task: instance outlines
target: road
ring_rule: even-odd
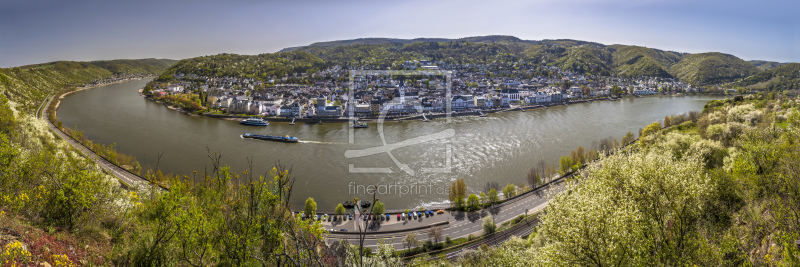
[[[134,174],[129,172],[101,157],[64,133],[53,124],[49,119],[45,118],[46,110],[52,100],[58,96],[50,96],[45,99],[44,103],[37,109],[36,116],[40,119],[44,120],[49,128],[61,138],[78,150],[84,155],[96,163],[108,173],[116,177],[126,185],[132,187],[139,187],[148,185],[148,181]]]
[[[498,226],[521,215],[535,213],[543,210],[552,194],[559,192],[563,189],[562,179],[550,185],[536,190],[525,195],[477,212],[447,212],[429,217],[409,221],[397,220],[396,214],[391,214],[389,222],[383,222],[371,230],[379,232],[367,232],[364,245],[375,249],[380,241],[392,245],[397,249],[403,249],[402,238],[409,233],[417,233],[417,239],[422,242],[429,239],[427,235],[428,228],[415,230],[399,231],[403,229],[423,227],[441,222],[449,222],[443,230],[443,238],[448,236],[452,239],[469,236],[471,234],[476,237],[482,235],[482,219],[488,215],[492,215]],[[328,229],[336,230],[345,229],[351,232],[357,231],[355,221],[349,220],[342,223],[323,222],[323,225]],[[352,244],[358,244],[358,235],[352,234],[340,234],[333,231],[328,238],[333,241],[346,240]],[[380,232],[397,230],[399,233],[379,234]]]

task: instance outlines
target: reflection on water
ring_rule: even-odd
[[[208,153],[220,153],[224,162],[240,173],[248,167],[248,158],[253,160],[255,173],[264,173],[278,161],[291,167],[297,180],[292,204],[300,207],[308,196],[315,198],[321,211],[332,211],[336,203],[364,195],[351,195],[353,185],[374,185],[399,190],[424,185],[432,190],[414,195],[387,192],[379,197],[390,209],[410,207],[421,204],[439,202],[447,199],[446,193],[438,194],[436,188],[446,188],[455,178],[464,178],[471,190],[479,191],[487,181],[495,181],[502,185],[508,183],[523,184],[527,170],[541,160],[551,164],[578,146],[590,147],[594,141],[609,137],[621,138],[627,131],[636,132],[647,124],[663,119],[665,115],[684,113],[693,110],[701,110],[705,103],[718,97],[652,97],[577,104],[517,112],[491,114],[487,117],[455,117],[450,124],[443,119],[424,121],[386,122],[382,131],[388,145],[450,129],[455,133],[452,138],[432,140],[391,150],[392,158],[386,152],[364,157],[345,158],[345,151],[381,147],[383,143],[375,123],[369,122],[369,128],[351,129],[345,124],[295,124],[272,122],[266,127],[251,127],[225,120],[191,117],[169,110],[160,104],[145,100],[136,93],[147,81],[135,81],[74,93],[62,101],[58,114],[65,127],[76,127],[87,134],[91,140],[106,144],[115,143],[120,152],[136,156],[145,168],[159,166],[164,172],[187,173],[211,169]],[[289,135],[298,137],[301,141],[294,144],[243,139],[239,136],[245,132],[257,134]],[[352,173],[350,168],[390,168],[393,173]],[[424,168],[446,168],[450,173],[423,172]],[[414,175],[401,170],[397,165],[407,165]],[[353,129],[355,143],[349,143],[349,133]],[[158,153],[164,153],[161,162],[157,162]]]

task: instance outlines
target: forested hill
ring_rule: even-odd
[[[313,55],[306,52],[280,52],[271,54],[249,55],[223,54],[199,57],[181,60],[163,72],[158,79],[160,81],[167,81],[172,79],[174,74],[193,74],[210,77],[233,77],[265,79],[272,76],[280,77],[286,74],[302,73],[307,72],[315,72],[325,68],[325,62],[321,59]]]
[[[147,59],[129,60],[115,60],[84,62],[62,61],[8,68],[0,68],[0,91],[6,94],[8,98],[28,108],[35,106],[48,95],[72,86],[77,86],[97,80],[107,79],[111,77],[137,74],[154,75],[159,74],[176,62],[176,60],[166,59]]]
[[[795,90],[800,89],[800,63],[791,63],[786,65],[768,70],[749,77],[741,81],[733,84],[736,86],[741,86],[753,89],[782,90]]]
[[[687,82],[700,85],[733,82],[757,73],[762,70],[781,65],[773,62],[745,61],[732,55],[714,52],[695,54],[682,53],[638,46],[620,45],[607,45],[591,42],[572,40],[523,40],[516,37],[495,35],[455,39],[435,38],[402,39],[382,38],[367,38],[316,43],[306,46],[287,48],[281,51],[302,51],[307,52],[329,63],[382,66],[392,66],[407,60],[415,60],[421,58],[452,63],[489,63],[502,60],[555,66],[580,73],[629,77],[647,76],[677,78]]]

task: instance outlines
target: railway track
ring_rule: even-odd
[[[534,219],[521,222],[501,232],[496,233],[477,242],[462,247],[455,250],[436,257],[431,257],[430,261],[445,259],[451,261],[455,260],[459,256],[465,251],[479,249],[484,244],[491,246],[496,246],[501,244],[505,241],[513,236],[524,236],[529,235],[532,231],[534,226],[538,223],[538,219]]]

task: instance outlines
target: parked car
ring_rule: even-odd
[[[345,229],[340,229],[341,232],[347,232],[347,230]]]
[[[390,219],[390,218],[389,214],[386,214],[386,219],[384,220],[389,221]]]
[[[397,214],[397,220],[400,221],[401,219],[401,214]]]
[[[437,211],[437,214],[443,214],[444,212],[445,211],[441,209]]]
[[[349,214],[349,218],[347,219],[352,220],[353,218],[353,214]]]

